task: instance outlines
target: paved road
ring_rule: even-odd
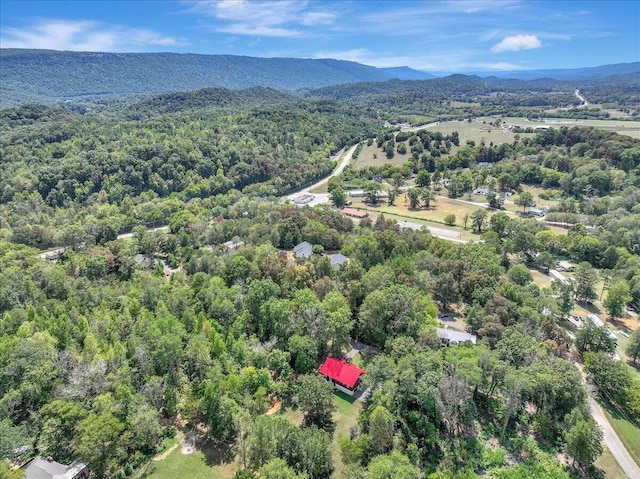
[[[585,107],[589,105],[589,102],[580,94],[580,90],[578,89],[576,89],[574,93],[575,93],[575,96],[583,103],[579,106],[581,107]]]
[[[589,397],[591,413],[593,418],[603,430],[603,441],[610,450],[612,454],[624,472],[628,479],[636,479],[640,478],[640,467],[634,461],[612,427],[603,411],[603,409],[593,397]],[[581,364],[573,363],[580,371],[584,382],[586,383],[587,374],[582,369]]]
[[[401,127],[401,131],[406,132],[415,132],[424,129],[439,125],[441,123],[439,122],[434,122],[430,123],[416,126],[405,127]]]
[[[593,398],[590,398],[590,403],[592,416],[601,427],[603,431],[603,435],[604,442],[610,450],[616,460],[629,479],[635,479],[640,478],[640,468],[633,460],[620,440],[610,424],[601,407]]]
[[[330,178],[338,175],[341,173],[351,160],[354,152],[357,146],[357,144],[351,147],[344,156],[342,160],[329,176],[327,176],[313,184],[288,195],[283,198],[292,201],[301,196],[307,194],[313,195],[315,197],[310,201],[304,205],[312,206],[329,202],[329,195],[326,193],[310,193],[311,190],[318,188],[327,182]],[[334,155],[334,158],[338,158],[344,152],[344,148]]]

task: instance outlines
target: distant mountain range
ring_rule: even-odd
[[[264,58],[224,55],[209,55],[162,53],[93,53],[40,50],[0,49],[0,107],[15,106],[29,102],[44,103],[143,94],[155,94],[215,87],[238,89],[261,86],[282,90],[310,89],[339,84],[369,81],[386,81],[392,79],[426,79],[432,76],[406,67],[381,69],[353,62],[329,59]]]
[[[483,77],[491,77],[530,80],[547,78],[548,79],[571,81],[582,80],[595,80],[611,76],[634,74],[640,75],[640,62],[613,64],[594,67],[590,67],[569,69],[549,69],[527,70],[503,71],[482,71],[470,72],[467,74]],[[445,76],[451,73],[443,73],[436,76]]]
[[[80,101],[136,95],[181,92],[205,88],[242,89],[260,87],[291,91],[302,90],[309,91],[324,87],[358,83],[378,83],[393,80],[432,80],[435,75],[406,67],[378,68],[353,62],[329,59],[266,58],[226,55],[209,55],[166,53],[111,53],[67,52],[46,50],[0,49],[0,109],[30,103],[57,103],[67,101]],[[556,70],[531,70],[507,72],[477,72],[476,76],[527,80],[544,78],[558,80],[594,80],[616,75],[640,76],[640,62],[587,68]]]

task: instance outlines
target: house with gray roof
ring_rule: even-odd
[[[307,259],[312,256],[313,249],[313,245],[305,240],[304,242],[300,243],[294,247],[293,251],[296,259]]]
[[[436,331],[437,335],[441,342],[445,346],[456,346],[465,342],[468,341],[475,345],[477,340],[476,336],[468,333],[442,328],[438,328]]]
[[[332,256],[330,261],[333,268],[337,269],[347,262],[348,258],[339,252],[338,254]]]
[[[25,479],[88,479],[89,475],[89,471],[88,466],[84,463],[77,461],[69,465],[64,465],[55,461],[50,457],[45,458],[38,456],[27,463],[24,467],[25,475]]]

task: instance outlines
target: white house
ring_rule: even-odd
[[[437,328],[436,332],[438,337],[443,345],[448,346],[456,346],[465,342],[468,341],[475,345],[477,340],[476,336],[465,332],[456,331],[451,329]]]
[[[569,284],[569,279],[567,278],[558,271],[550,268],[549,272],[549,276],[552,282],[553,281],[558,281],[565,284]]]

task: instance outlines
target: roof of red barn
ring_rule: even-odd
[[[357,209],[349,208],[343,208],[343,213],[356,217],[364,217],[368,216],[368,213]]]
[[[365,370],[361,369],[354,365],[343,360],[339,360],[334,358],[327,358],[319,370],[320,373],[350,388],[353,388],[361,375],[365,374]]]

